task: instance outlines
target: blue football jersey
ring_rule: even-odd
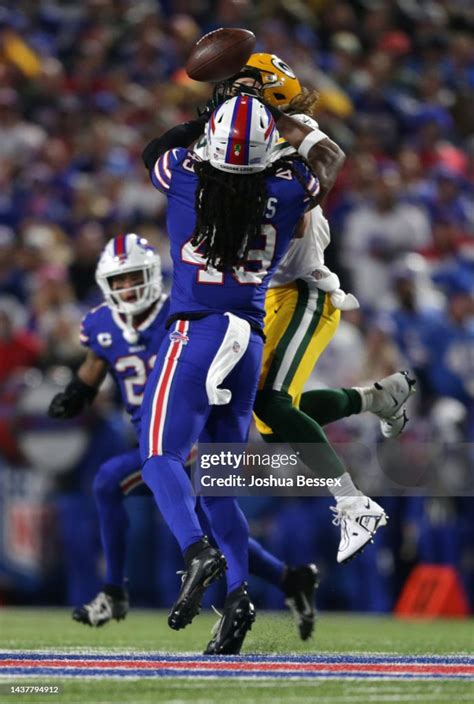
[[[196,219],[194,204],[198,177],[193,170],[198,157],[184,148],[178,148],[165,152],[156,162],[150,173],[153,185],[168,196],[167,224],[173,268],[170,314],[201,311],[222,313],[229,311],[263,327],[265,295],[271,276],[290,243],[295,227],[307,208],[310,200],[318,194],[320,186],[318,180],[302,162],[294,161],[307,190],[288,168],[282,168],[274,175],[269,175],[266,180],[267,194],[267,206],[260,234],[252,244],[246,264],[227,273],[223,273],[211,268],[205,269],[205,260],[198,248],[191,243],[194,234]]]
[[[138,434],[140,429],[140,410],[146,381],[153,366],[157,352],[166,333],[165,323],[169,315],[169,298],[156,307],[145,321],[137,328],[138,340],[133,343],[128,343],[124,337],[124,323],[117,312],[110,309],[105,303],[89,311],[82,321],[80,337],[81,344],[89,348],[107,363],[109,370],[118,386],[124,404]]]

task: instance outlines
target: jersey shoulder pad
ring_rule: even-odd
[[[308,200],[315,198],[318,194],[320,190],[320,184],[317,177],[305,163],[299,160],[293,160],[293,167],[298,173],[300,177],[298,180],[306,192],[306,196]]]
[[[83,318],[81,322],[80,335],[80,342],[83,346],[90,347],[95,341],[97,337],[105,328],[110,329],[111,312],[106,303],[104,303],[90,310]]]
[[[183,164],[188,156],[192,160],[194,155],[185,148],[178,147],[167,151],[158,158],[150,172],[151,179],[154,186],[159,190],[166,194],[172,190],[173,183],[176,172],[183,165],[184,170],[192,171],[192,169],[185,169]]]

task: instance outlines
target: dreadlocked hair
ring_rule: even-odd
[[[200,245],[202,254],[206,260],[206,266],[222,271],[228,271],[246,261],[250,246],[255,237],[259,234],[266,206],[266,191],[265,176],[269,171],[264,171],[251,174],[234,174],[218,171],[206,161],[196,163],[194,167],[198,178],[195,203],[196,217],[196,230],[191,244]]]
[[[302,92],[294,96],[285,112],[290,113],[304,113],[313,118],[316,112],[316,108],[319,98],[319,94],[316,90],[305,87],[302,87]]]
[[[232,174],[218,171],[206,161],[198,162],[193,166],[198,177],[195,203],[196,215],[196,229],[192,241],[193,246],[201,245],[201,252],[206,261],[206,268],[212,267],[220,271],[228,271],[245,263],[249,250],[260,231],[266,208],[267,195],[265,182],[267,177],[283,169],[289,169],[293,174],[309,197],[313,198],[300,170],[295,167],[296,162],[305,163],[303,158],[296,154],[276,160],[266,170],[253,174],[246,175]]]

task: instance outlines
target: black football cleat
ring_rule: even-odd
[[[178,598],[172,607],[168,617],[168,625],[175,630],[183,629],[192,622],[193,618],[199,613],[203,596],[208,586],[222,576],[226,569],[227,565],[224,555],[218,550],[212,547],[206,538],[197,543],[195,548],[203,547],[193,551],[194,546],[191,546],[192,556],[186,557],[186,569],[182,574],[182,584]]]
[[[97,594],[97,596],[88,603],[74,609],[72,617],[75,621],[92,626],[99,627],[114,619],[118,621],[125,619],[129,609],[129,598],[127,590],[113,585],[106,585],[103,590]]]
[[[247,586],[245,582],[243,585],[229,594],[226,600],[223,613],[220,619],[216,624],[213,630],[213,636],[204,653],[206,655],[235,655],[239,654],[244,640],[247,633],[251,628],[255,620],[255,607],[251,602],[246,589]]]
[[[285,601],[286,606],[291,610],[295,620],[301,640],[306,641],[312,634],[314,629],[316,617],[315,598],[315,594],[316,590],[319,585],[319,573],[315,564],[309,564],[294,568],[288,568],[282,583],[282,588],[286,596]]]

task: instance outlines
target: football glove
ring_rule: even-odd
[[[77,376],[66,386],[64,391],[55,395],[50,403],[48,410],[48,415],[53,418],[58,419],[69,419],[79,415],[87,403],[91,404],[97,394],[97,390],[81,381]]]
[[[198,107],[197,110],[198,118],[206,122],[210,117],[213,111],[217,108],[220,103],[216,103],[214,96],[208,100],[206,104],[202,107]]]

